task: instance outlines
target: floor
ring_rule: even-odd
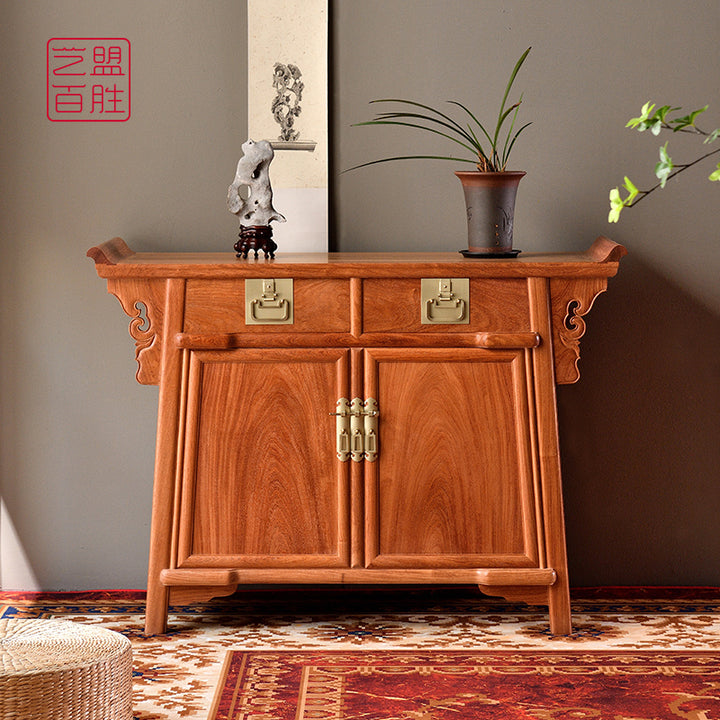
[[[574,590],[573,595],[573,633],[568,636],[551,636],[545,610],[482,597],[475,588],[347,589],[288,588],[273,590],[249,590],[230,598],[199,605],[171,608],[167,635],[146,638],[143,633],[144,595],[139,592],[52,593],[48,594],[0,593],[0,617],[51,617],[98,624],[123,633],[132,640],[134,661],[135,717],[139,720],[206,719],[225,655],[228,649],[394,649],[600,650],[693,650],[720,651],[720,589],[676,588]]]

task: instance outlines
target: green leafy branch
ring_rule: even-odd
[[[471,157],[463,157],[428,155],[395,156],[367,162],[350,168],[344,172],[384,162],[413,159],[435,159],[474,163],[481,172],[497,172],[504,171],[517,138],[531,123],[527,123],[515,131],[515,127],[519,108],[522,102],[522,94],[518,101],[507,107],[507,100],[514,81],[531,48],[528,48],[517,61],[507,84],[494,130],[491,134],[465,105],[456,101],[446,101],[463,111],[462,121],[458,121],[438,109],[414,101],[396,98],[373,100],[370,104],[385,103],[400,105],[402,109],[378,113],[374,119],[352,125],[355,126],[374,126],[391,125],[411,127],[445,137],[465,149]],[[509,119],[509,128],[503,140],[501,131]]]
[[[720,148],[706,152],[691,162],[683,164],[674,163],[669,155],[666,142],[659,150],[659,161],[655,167],[655,174],[660,182],[646,190],[639,190],[631,180],[625,175],[622,188],[627,192],[623,198],[619,187],[612,188],[609,195],[610,203],[609,222],[617,222],[623,208],[633,206],[659,188],[664,188],[667,182],[691,167],[720,152]],[[629,120],[625,126],[643,132],[648,130],[657,137],[663,130],[693,134],[704,137],[703,144],[711,144],[720,137],[720,127],[708,133],[697,127],[695,122],[697,117],[707,110],[708,106],[693,111],[686,115],[669,119],[668,115],[682,109],[666,105],[656,109],[655,105],[648,102],[642,107],[640,116]],[[711,181],[720,181],[720,161],[716,169],[707,177]]]

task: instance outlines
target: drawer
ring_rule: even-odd
[[[418,279],[367,279],[363,281],[363,332],[410,332],[414,333],[473,332],[525,332],[531,330],[530,323],[527,284],[525,279],[494,279],[470,278],[466,286],[467,304],[456,312],[452,309],[448,312],[442,308],[443,299],[433,306],[439,310],[428,309],[428,294],[422,292],[422,281]],[[437,295],[442,292],[439,277],[437,283]],[[428,312],[436,322],[428,322]],[[455,283],[462,292],[462,283]],[[450,322],[437,322],[438,318]]]
[[[244,333],[293,332],[344,333],[350,330],[350,289],[348,279],[293,279],[289,300],[289,321],[274,322],[272,312],[257,312],[264,324],[250,324],[246,322],[245,279],[209,280],[188,279],[187,283],[184,325],[184,333]],[[282,319],[282,311],[273,315]],[[265,317],[271,318],[265,323]]]

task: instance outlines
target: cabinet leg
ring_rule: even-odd
[[[549,610],[550,630],[553,635],[569,635],[572,631],[571,607],[570,602],[568,578],[567,573],[561,573],[558,577],[555,583],[548,589],[548,600]]]
[[[167,629],[167,622],[169,595],[169,589],[161,584],[156,580],[149,580],[148,585],[146,603],[145,636],[164,634]]]

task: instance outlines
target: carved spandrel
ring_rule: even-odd
[[[580,378],[578,366],[580,355],[580,341],[586,330],[585,316],[591,309],[597,296],[607,289],[607,279],[603,277],[576,279],[554,278],[550,281],[556,384],[573,384]]]
[[[129,278],[108,279],[108,292],[117,297],[124,311],[131,319],[129,326],[130,335],[135,341],[135,358],[138,364],[136,378],[139,383],[147,385],[159,384],[161,357],[161,343],[164,315],[165,280],[149,280]]]

